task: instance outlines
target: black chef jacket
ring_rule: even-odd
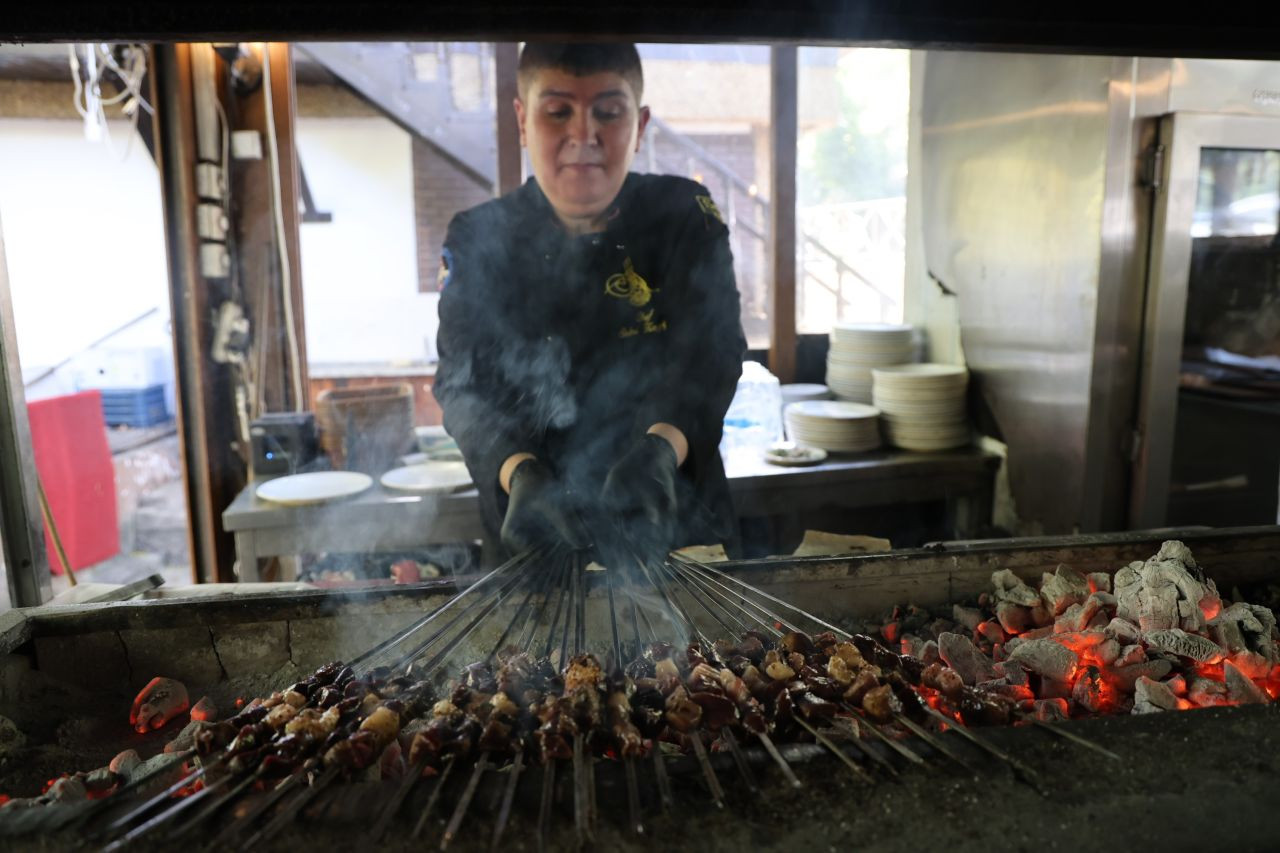
[[[630,173],[611,207],[606,231],[572,237],[563,228],[535,179],[501,198],[456,215],[449,226],[442,260],[438,368],[433,390],[444,411],[444,426],[458,443],[479,492],[485,527],[495,548],[508,499],[497,478],[502,463],[515,452],[532,452],[562,480],[585,518],[596,516],[601,488],[611,464],[656,422],[672,423],[688,437],[690,451],[677,479],[677,546],[736,542],[736,524],[719,451],[723,418],[733,396],[746,349],[726,225],[705,187],[684,178]]]

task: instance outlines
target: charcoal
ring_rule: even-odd
[[[902,654],[920,658],[924,646],[926,641],[921,637],[912,633],[908,633],[903,635],[900,641],[900,648]]]
[[[170,741],[164,747],[164,753],[172,753],[181,752],[194,747],[197,734],[210,724],[203,721],[193,719]]]
[[[1273,637],[1276,626],[1275,616],[1269,608],[1240,602],[1224,609],[1210,621],[1211,631],[1222,646],[1232,652],[1248,649],[1262,655],[1274,663],[1280,659],[1280,653],[1277,649]]]
[[[1113,663],[1118,667],[1124,667],[1144,662],[1147,660],[1145,649],[1138,643],[1123,646],[1119,656]]]
[[[1168,660],[1149,660],[1143,662],[1112,669],[1111,673],[1118,688],[1124,692],[1132,692],[1138,679],[1145,678],[1152,680],[1158,680],[1165,677],[1174,668]]]
[[[1065,681],[1069,679],[1075,671],[1078,661],[1077,655],[1071,650],[1048,638],[1026,641],[1021,644],[1010,654],[1009,659],[1022,664],[1029,670],[1050,679]]]
[[[1134,705],[1132,713],[1139,714],[1173,710],[1177,710],[1178,706],[1177,696],[1164,684],[1141,675],[1136,679],[1134,687],[1135,695]]]
[[[1035,628],[1025,632],[1018,636],[1022,639],[1029,640],[1052,636],[1054,634],[1053,621],[1051,618],[1049,624]]]
[[[1270,701],[1268,695],[1229,661],[1224,664],[1224,672],[1228,698],[1234,702],[1242,704],[1266,704]]]
[[[940,660],[939,646],[936,641],[931,639],[927,641],[921,649],[918,656],[923,664],[927,666]]]
[[[1112,589],[1112,576],[1106,572],[1094,572],[1086,574],[1086,579],[1092,592],[1098,592],[1111,593]]]
[[[1148,648],[1173,654],[1203,663],[1215,662],[1223,657],[1223,650],[1211,640],[1196,634],[1191,634],[1176,628],[1145,631],[1142,639]]]
[[[1034,701],[1034,717],[1039,720],[1049,721],[1064,720],[1068,718],[1068,704],[1065,699],[1039,699]]]
[[[1003,630],[995,619],[989,619],[979,624],[977,631],[978,638],[992,644],[1001,643],[1005,641],[1006,637]]]
[[[1069,681],[1058,680],[1047,678],[1042,678],[1039,691],[1039,698],[1046,699],[1058,699],[1067,700],[1071,698],[1073,686]]]
[[[111,771],[123,777],[127,781],[131,778],[141,763],[140,757],[136,750],[128,749],[117,754],[111,761],[108,766]]]
[[[992,582],[996,589],[994,598],[999,602],[1003,601],[1026,607],[1033,607],[1040,598],[1039,594],[1010,570],[1005,569],[992,573]]]
[[[87,791],[100,795],[109,791],[119,783],[122,777],[106,767],[100,767],[86,774],[83,781]]]
[[[1271,662],[1261,655],[1248,651],[1241,651],[1231,656],[1230,661],[1237,669],[1247,677],[1253,679],[1263,679],[1267,677],[1272,667]]]
[[[1108,625],[1112,615],[1105,609],[1099,609],[1088,622],[1086,626],[1086,630],[1097,629],[1104,629]]]
[[[1016,685],[1028,685],[1028,676],[1026,668],[1021,664],[1015,661],[1006,660],[996,665],[995,669],[1000,676],[1008,683]]]
[[[1105,703],[1103,683],[1098,669],[1092,666],[1087,668],[1085,674],[1077,679],[1072,688],[1071,698],[1081,707],[1092,713],[1098,713],[1102,711]]]
[[[1044,573],[1040,591],[1041,598],[1049,612],[1055,616],[1059,615],[1071,605],[1083,603],[1090,593],[1089,585],[1084,576],[1067,566],[1061,563],[1053,574]]]
[[[1162,682],[1177,696],[1181,697],[1186,695],[1187,691],[1187,684],[1185,678],[1182,674],[1174,674]]]
[[[44,795],[47,800],[57,802],[72,802],[84,800],[89,795],[84,781],[76,776],[65,776],[56,780]]]
[[[1096,647],[1095,656],[1102,665],[1108,666],[1114,663],[1119,659],[1122,649],[1120,644],[1115,638],[1107,638]]]
[[[1054,620],[1054,616],[1041,600],[1031,608],[1030,615],[1032,624],[1038,628],[1051,627]]]
[[[1222,682],[1210,679],[1197,677],[1193,679],[1188,688],[1188,697],[1191,702],[1200,707],[1206,707],[1229,704],[1230,700],[1227,694],[1227,686]]]
[[[978,608],[968,607],[957,604],[952,607],[952,615],[954,620],[969,631],[974,631],[981,622],[983,617],[981,612]]]
[[[1067,633],[1077,633],[1083,631],[1087,624],[1090,614],[1086,617],[1086,611],[1083,605],[1079,603],[1075,603],[1066,608],[1056,619],[1054,625],[1054,632],[1058,634]]]
[[[993,662],[979,650],[969,638],[953,633],[944,633],[938,639],[939,653],[943,661],[960,675],[965,684],[972,685],[995,678],[996,675]]]
[[[1107,634],[1125,644],[1136,643],[1141,637],[1141,628],[1124,618],[1116,617],[1111,620],[1106,627]]]
[[[6,717],[0,716],[0,759],[4,758],[13,752],[22,749],[26,744],[26,737],[14,722]]]
[[[1007,633],[1013,635],[1021,634],[1031,626],[1031,612],[1029,608],[1006,601],[1002,601],[997,604],[996,611],[996,616],[1003,630]]]

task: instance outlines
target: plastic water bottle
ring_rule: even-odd
[[[720,451],[727,465],[731,457],[741,454],[758,458],[763,449],[780,440],[783,434],[781,412],[782,402],[780,381],[770,371],[758,362],[746,361],[734,397],[726,413]]]

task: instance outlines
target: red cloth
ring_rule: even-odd
[[[107,440],[100,391],[92,390],[75,394],[30,402],[28,411],[35,463],[72,570],[82,569],[115,555],[120,551],[114,468]],[[46,543],[50,565],[55,573],[63,572],[52,539],[46,527]]]

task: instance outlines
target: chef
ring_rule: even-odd
[[[718,447],[724,415],[735,390],[745,350],[727,228],[706,187],[683,178],[632,173],[630,167],[649,119],[638,52],[632,44],[527,44],[520,57],[515,112],[534,175],[521,188],[455,216],[449,227],[442,256],[438,370],[433,390],[443,409],[445,427],[458,443],[479,492],[485,526],[506,557],[533,547],[591,548],[604,565],[661,559],[672,547],[735,542],[736,524]]]

